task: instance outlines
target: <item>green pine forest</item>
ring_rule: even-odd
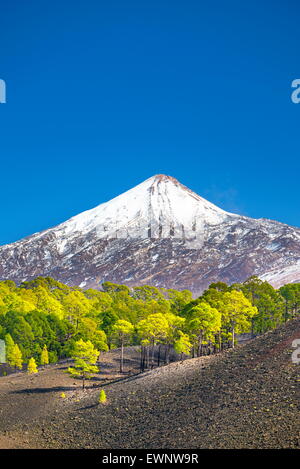
[[[7,361],[11,367],[20,369],[33,358],[37,365],[43,365],[74,356],[77,344],[89,343],[97,351],[102,352],[117,347],[121,349],[120,371],[123,372],[123,357],[126,352],[125,345],[139,345],[141,352],[141,370],[158,365],[168,363],[170,359],[170,350],[176,351],[182,358],[211,354],[230,347],[234,347],[241,333],[261,334],[285,322],[299,314],[300,310],[300,284],[288,284],[276,290],[269,284],[255,277],[251,277],[243,283],[229,286],[222,282],[214,283],[197,299],[193,299],[191,291],[186,290],[180,291],[149,286],[130,287],[109,282],[102,283],[102,291],[92,289],[84,290],[78,287],[70,287],[49,277],[39,277],[34,280],[25,282],[18,286],[11,280],[0,281],[0,338],[6,341]],[[158,357],[153,355],[155,347],[159,352]]]

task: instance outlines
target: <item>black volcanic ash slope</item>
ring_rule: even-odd
[[[218,356],[199,358],[173,364],[105,387],[109,402],[106,406],[96,404],[99,390],[62,413],[57,419],[38,423],[34,431],[35,437],[44,447],[73,448],[183,448],[300,448],[299,422],[299,366],[291,362],[291,344],[293,339],[300,337],[300,319],[294,319],[285,325],[235,349]]]

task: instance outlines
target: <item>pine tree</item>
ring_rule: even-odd
[[[189,355],[192,348],[192,345],[189,339],[189,336],[186,334],[180,331],[179,332],[179,337],[175,342],[174,344],[174,348],[175,352],[181,355],[181,361],[183,358],[183,354],[188,355]]]
[[[13,351],[14,346],[15,344],[10,334],[6,334],[5,337],[6,356],[6,361],[8,365],[13,366],[11,363],[11,359]]]
[[[217,309],[212,307],[207,303],[205,301],[201,301],[198,305],[194,306],[188,313],[187,320],[187,328],[190,334],[193,338],[194,348],[194,352],[197,347],[197,355],[201,356],[203,352],[203,345],[208,343],[208,341],[212,341],[215,333],[217,333],[221,328],[221,313]]]
[[[164,315],[164,316],[168,323],[167,335],[163,341],[166,343],[165,356],[165,362],[167,365],[170,361],[170,353],[171,347],[175,344],[177,340],[179,335],[180,335],[185,323],[185,319],[179,316],[172,313],[168,313]],[[159,344],[158,355],[158,360],[157,365],[160,366],[160,351],[161,347]]]
[[[168,321],[164,315],[160,313],[155,313],[148,316],[147,319],[141,320],[137,325],[137,329],[139,336],[142,340],[142,342],[147,348],[147,356],[149,352],[149,348],[146,344],[150,344],[152,349],[151,358],[151,369],[154,365],[154,348],[157,343],[163,341],[167,337],[169,329],[169,325]]]
[[[98,402],[102,404],[104,404],[107,400],[106,394],[104,390],[102,389],[100,392]]]
[[[134,329],[133,325],[128,321],[124,320],[119,320],[114,324],[113,329],[113,331],[118,334],[119,340],[121,346],[120,361],[120,373],[123,373],[123,364],[124,346],[125,338],[129,336],[133,333]]]
[[[247,332],[251,330],[251,319],[259,313],[256,307],[252,306],[251,302],[246,298],[242,292],[234,290],[230,292],[226,292],[223,297],[224,307],[224,314],[223,318],[225,325],[226,323],[230,326],[231,332],[231,337],[232,347],[236,346],[235,345],[235,334],[238,333]]]
[[[45,365],[49,364],[49,356],[48,352],[47,347],[45,344],[44,347],[41,353],[40,361],[41,365]]]
[[[36,363],[34,358],[33,357],[29,359],[28,366],[27,370],[28,374],[31,374],[38,373],[38,371]]]
[[[22,359],[22,353],[18,345],[16,344],[14,344],[13,348],[10,354],[10,366],[15,366],[15,372],[17,368],[20,369],[22,369],[23,360]]]
[[[85,380],[90,378],[92,373],[97,373],[99,370],[95,364],[97,361],[99,355],[99,351],[94,348],[93,344],[89,341],[85,342],[81,339],[75,343],[75,345],[72,356],[74,360],[74,367],[69,367],[67,371],[72,376],[77,376],[82,378],[83,382],[83,389],[85,389]]]

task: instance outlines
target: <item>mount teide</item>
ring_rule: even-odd
[[[223,281],[230,283],[242,281],[254,274],[269,281],[276,287],[288,282],[300,281],[300,229],[266,219],[253,219],[226,212],[202,198],[171,177],[163,175],[156,175],[123,194],[91,210],[82,213],[55,227],[33,235],[11,244],[0,247],[0,279],[12,279],[17,283],[40,276],[51,276],[70,285],[79,285],[84,288],[100,288],[102,282],[107,280],[131,286],[145,284],[169,288],[183,289],[187,288],[198,294],[212,282]]]

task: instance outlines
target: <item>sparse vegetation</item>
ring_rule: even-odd
[[[41,356],[40,361],[41,365],[45,365],[49,364],[49,356],[48,352],[47,347],[45,344],[44,347],[41,353]]]
[[[33,374],[38,373],[38,371],[36,363],[34,358],[33,357],[29,359],[28,366],[27,370],[28,374]]]
[[[104,404],[107,400],[106,394],[104,390],[102,389],[99,394],[99,398],[98,400],[100,404]]]
[[[75,343],[72,357],[74,360],[74,366],[68,368],[67,372],[72,376],[82,378],[82,385],[85,390],[85,380],[90,378],[92,374],[98,373],[99,369],[95,364],[97,361],[99,355],[99,351],[94,348],[93,344],[89,341],[85,342],[81,339]]]

